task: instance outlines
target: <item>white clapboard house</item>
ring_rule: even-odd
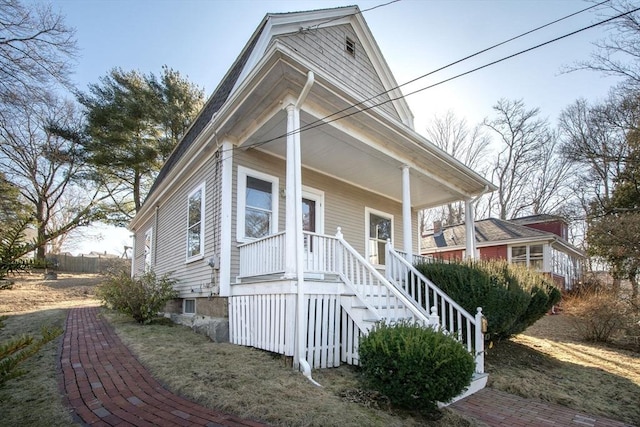
[[[412,113],[357,6],[312,11],[266,15],[162,169],[145,202],[129,227],[135,234],[133,274],[148,270],[178,278],[179,299],[166,308],[174,318],[204,330],[215,340],[227,340],[292,357],[294,365],[302,370],[358,363],[358,340],[376,321],[405,319],[438,324],[455,334],[476,358],[478,374],[483,374],[483,344],[479,312],[468,313],[411,267],[418,256],[418,211],[462,199],[470,206],[477,195],[494,189],[493,185],[414,131]]]

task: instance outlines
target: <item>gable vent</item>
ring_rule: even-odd
[[[356,45],[354,40],[348,37],[346,37],[345,44],[345,48],[346,52],[350,54],[351,56],[355,57],[355,55]]]

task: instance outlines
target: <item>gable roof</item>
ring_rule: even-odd
[[[583,252],[555,234],[518,224],[516,220],[503,220],[495,218],[489,218],[474,222],[477,247],[482,247],[518,243],[549,242],[561,248],[565,252],[571,252],[579,256],[584,256]],[[444,227],[441,233],[430,233],[423,235],[421,242],[421,251],[427,253],[466,249],[466,232],[465,223]],[[561,217],[555,217],[555,220],[562,219]]]
[[[512,240],[520,240],[524,239],[535,240],[548,240],[558,237],[551,233],[542,231],[503,220],[494,218],[475,221],[476,239],[477,244],[491,243]],[[437,234],[430,233],[423,236],[421,249],[439,248],[437,249],[465,247],[466,243],[466,234],[465,223],[455,225],[443,228],[442,232]]]
[[[344,6],[333,8],[299,12],[271,13],[266,15],[249,40],[184,136],[165,162],[149,191],[147,198],[153,193],[210,122],[214,119],[215,115],[265,54],[271,40],[275,35],[296,32],[305,27],[340,25],[346,22],[354,24],[351,18],[356,17],[354,26],[384,85],[405,124],[413,128],[413,116],[385,60],[357,6]]]

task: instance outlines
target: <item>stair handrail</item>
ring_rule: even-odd
[[[452,307],[458,311],[467,320],[474,326],[475,355],[476,367],[476,373],[484,373],[484,330],[482,308],[478,307],[475,316],[462,307],[430,280],[427,278],[393,248],[389,240],[386,245],[387,253],[387,260],[393,259],[400,262],[403,265],[420,280],[424,281],[425,285],[432,289],[435,293]],[[387,269],[391,267],[389,261],[387,261]],[[441,320],[440,324],[445,324]],[[391,274],[389,270],[386,273]]]
[[[379,272],[345,240],[341,231],[341,227],[337,227],[336,240],[363,266],[381,283],[412,312],[414,316],[426,325],[431,325],[431,319],[428,312],[421,307],[417,305],[395,286],[392,284]],[[356,293],[364,300],[364,296],[359,294],[345,273],[344,268],[340,269],[336,264],[336,272],[340,275],[344,282],[349,284]]]
[[[452,305],[457,310],[461,312],[463,316],[470,320],[475,324],[475,316],[471,314],[437,286],[432,281],[427,278],[409,262],[399,254],[397,252],[391,245],[388,245],[388,254],[394,257],[398,261],[399,261],[415,275],[421,280],[425,282],[430,288],[448,303]]]

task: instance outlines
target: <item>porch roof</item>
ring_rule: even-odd
[[[412,208],[419,209],[469,198],[482,192],[496,189],[491,183],[440,149],[408,126],[395,120],[373,105],[366,103],[355,107],[361,100],[340,82],[316,70],[295,52],[275,42],[256,71],[234,95],[234,99],[230,101],[232,113],[222,119],[216,135],[228,137],[241,149],[255,149],[282,158],[286,158],[286,117],[285,104],[296,99],[305,84],[308,70],[317,72],[314,83],[302,108],[300,133],[302,166],[398,201],[402,201],[402,165],[410,166]]]

